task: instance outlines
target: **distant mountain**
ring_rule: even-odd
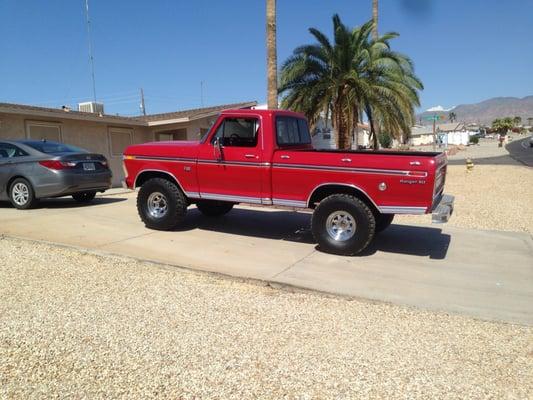
[[[522,124],[528,124],[528,118],[533,118],[533,96],[528,96],[523,98],[507,97],[499,97],[493,98],[474,104],[467,104],[459,105],[449,110],[443,111],[427,111],[422,113],[417,116],[417,121],[423,125],[433,124],[427,118],[431,117],[436,114],[445,117],[438,122],[450,122],[448,118],[450,112],[456,113],[457,122],[472,123],[476,123],[490,125],[494,119],[499,118],[520,116],[522,119]]]

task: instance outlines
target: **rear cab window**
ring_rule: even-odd
[[[289,116],[276,116],[276,139],[277,145],[281,147],[292,146],[307,145],[311,144],[311,137],[306,119]]]

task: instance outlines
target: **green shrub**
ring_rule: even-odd
[[[471,136],[470,139],[470,143],[473,144],[478,144],[479,142],[479,137],[475,136]]]
[[[378,139],[382,148],[391,148],[392,146],[392,137],[387,133],[382,132],[378,134]]]

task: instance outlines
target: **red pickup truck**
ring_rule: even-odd
[[[229,110],[222,112],[208,133],[200,141],[176,141],[147,143],[128,147],[124,152],[125,186],[132,189],[139,188],[137,203],[139,215],[147,227],[160,230],[172,230],[184,220],[188,206],[194,204],[205,216],[216,217],[229,212],[236,203],[246,203],[290,207],[314,210],[311,225],[312,232],[321,250],[335,254],[352,255],[362,251],[376,234],[389,226],[395,214],[418,214],[433,213],[433,222],[447,222],[453,211],[453,197],[443,194],[447,161],[444,153],[424,152],[319,150],[313,148],[307,122],[302,114],[279,110]]]

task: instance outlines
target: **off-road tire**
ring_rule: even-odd
[[[329,253],[348,256],[357,254],[366,248],[373,238],[375,233],[376,224],[374,215],[371,209],[361,200],[353,196],[345,194],[335,194],[329,196],[320,202],[313,213],[311,225],[313,235],[319,246],[319,250]],[[346,240],[336,240],[328,233],[326,225],[329,216],[337,211],[347,212],[355,221],[355,232],[352,237]]]
[[[89,203],[93,201],[96,195],[96,192],[92,191],[87,191],[89,192],[81,192],[75,193],[71,196],[76,202],[81,203]]]
[[[199,211],[204,215],[210,217],[218,217],[223,215],[227,213],[233,209],[234,203],[221,201],[207,200],[197,201],[196,205]]]
[[[188,203],[184,194],[178,186],[173,182],[164,178],[151,178],[142,185],[137,196],[137,207],[139,215],[145,226],[151,229],[167,231],[175,228],[182,223],[186,215]],[[149,213],[148,202],[150,195],[157,192],[163,194],[167,202],[167,209],[166,214],[156,219]]]
[[[388,228],[391,224],[394,218],[395,214],[386,214],[376,213],[375,218],[376,224],[375,233],[379,233],[383,231]]]
[[[36,199],[34,190],[30,182],[23,178],[16,178],[11,184],[9,188],[9,198],[12,205],[16,208],[20,210],[25,210],[29,209],[34,208],[37,203],[38,203],[38,199]],[[27,199],[24,203],[16,202],[14,198],[15,187],[19,188],[23,186],[26,187],[28,195],[27,194]]]

